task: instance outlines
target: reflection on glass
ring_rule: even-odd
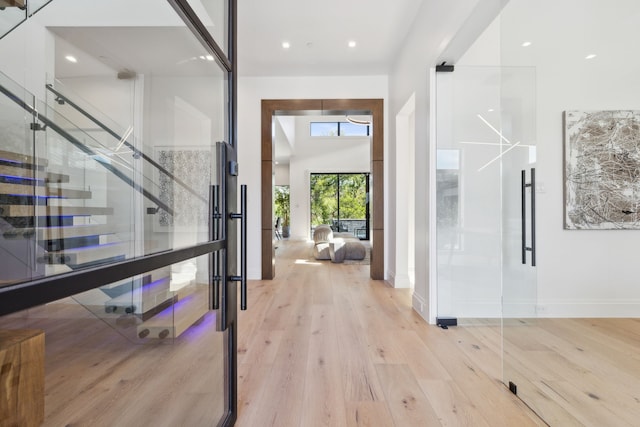
[[[217,312],[209,310],[208,257],[204,256],[156,270],[39,307],[0,318],[3,329],[20,330],[27,329],[44,331],[45,337],[45,425],[217,425],[225,413],[225,361],[227,333],[216,331]]]
[[[460,249],[460,235],[457,231],[460,219],[459,212],[460,202],[460,150],[453,150],[437,149],[436,184],[436,219],[438,230],[438,240],[437,238],[438,249],[451,250],[456,250]]]
[[[133,25],[101,27],[71,26],[63,28],[52,26],[56,61],[51,83],[42,87],[24,88],[1,73],[0,123],[7,137],[3,143],[0,201],[0,249],[7,253],[6,260],[15,260],[0,269],[0,284],[14,283],[197,244],[209,240],[209,194],[211,185],[219,184],[215,142],[228,140],[228,84],[226,73],[184,25],[176,26],[175,15],[170,26]],[[46,28],[67,5],[52,3],[40,10],[32,21]],[[88,3],[75,4],[73,16],[93,16],[93,6]],[[72,51],[78,62],[72,64],[63,58]],[[174,13],[170,6],[164,5],[168,14]],[[158,56],[157,46],[162,46],[162,54]],[[39,101],[32,93],[42,94]]]
[[[28,8],[28,12],[29,16],[30,16],[37,12],[42,8],[48,4],[52,2],[52,0],[28,0],[27,4]]]
[[[501,294],[501,255],[500,234],[501,222],[500,201],[501,191],[499,158],[503,141],[500,136],[501,118],[494,106],[499,105],[500,85],[500,70],[496,67],[458,67],[455,73],[438,73],[437,155],[436,174],[436,215],[438,306],[438,316],[445,317],[450,316],[458,318],[461,325],[471,318],[499,318],[501,314],[500,300]]]
[[[10,32],[19,25],[27,18],[26,11],[26,0],[17,0],[9,2],[2,2],[3,6],[0,10],[0,39]]]
[[[228,54],[228,26],[227,28],[229,9],[228,4],[228,0],[188,0],[189,5],[193,8],[196,14],[213,37],[216,43],[222,50],[226,54]]]

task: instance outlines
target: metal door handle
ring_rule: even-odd
[[[531,168],[531,182],[527,184],[526,181],[526,171],[521,169],[521,240],[522,264],[526,264],[526,252],[531,251],[531,265],[536,266],[536,237],[535,192],[535,168]],[[531,221],[531,247],[526,247],[526,189],[528,186],[531,190],[531,203],[530,207]]]
[[[241,271],[240,276],[232,276],[228,279],[231,281],[241,281],[241,297],[240,310],[247,310],[247,229],[247,221],[246,217],[247,209],[247,185],[241,185],[241,213],[230,213],[230,219],[241,219]]]

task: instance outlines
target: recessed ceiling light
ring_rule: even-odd
[[[215,58],[211,55],[206,55],[206,60],[211,61],[215,60],[213,59]]]
[[[586,56],[585,59],[587,59],[587,60],[595,58],[598,55],[594,54],[590,54]]]
[[[282,48],[287,49],[291,48],[290,47],[290,43],[286,41],[284,42],[282,42]]]
[[[348,46],[351,48],[357,47],[356,46],[356,41],[351,40],[351,41],[348,42]]]
[[[75,57],[71,55],[67,55],[66,57],[65,55],[65,59],[69,61],[69,62],[76,63],[78,62],[76,58]]]
[[[488,112],[492,112],[496,111],[492,108],[488,109]]]
[[[532,43],[528,41],[524,41],[526,42],[523,42],[521,46],[524,47],[528,47],[532,45]]]

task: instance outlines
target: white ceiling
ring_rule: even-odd
[[[296,0],[244,1],[238,1],[238,70],[240,75],[251,76],[292,75],[367,75],[386,74],[423,0],[326,0],[322,1]],[[282,41],[288,41],[292,46],[287,50],[282,48]],[[355,48],[347,47],[350,40],[358,42]]]

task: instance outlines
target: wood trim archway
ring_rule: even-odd
[[[275,276],[275,251],[273,209],[273,181],[275,150],[272,138],[272,120],[274,115],[299,115],[317,112],[319,114],[364,114],[372,116],[371,171],[372,182],[370,198],[371,202],[371,253],[370,278],[378,280],[384,280],[384,140],[383,99],[284,99],[280,100],[261,100],[261,184],[262,280],[272,280]]]

